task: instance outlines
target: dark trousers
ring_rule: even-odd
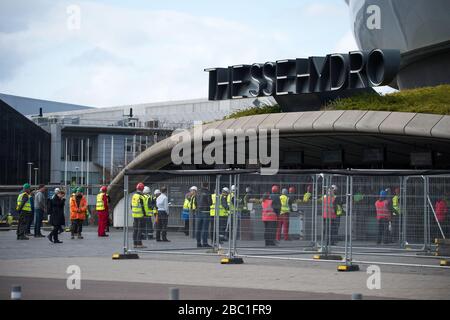
[[[61,226],[57,225],[59,226],[53,226],[53,229],[50,234],[50,239],[53,239],[53,241],[59,241],[58,237],[59,231],[61,227]]]
[[[145,221],[143,217],[141,218],[134,218],[133,223],[133,239],[134,245],[142,245],[142,239],[143,233],[145,226]]]
[[[34,236],[41,235],[41,230],[43,217],[44,213],[43,210],[39,209],[36,209],[35,212],[35,218],[34,231]]]
[[[26,214],[26,232],[27,234],[31,234],[31,226],[33,223],[35,214],[34,213],[33,211],[31,214]]]
[[[378,221],[377,219],[378,229],[377,244],[380,244],[381,242],[386,243],[390,242],[389,241],[389,220],[385,219],[379,219]]]
[[[79,236],[81,236],[83,224],[84,221],[80,219],[74,219],[73,221],[72,219],[71,231],[71,235],[74,236],[75,234]]]
[[[143,239],[145,240],[149,240],[153,238],[153,233],[154,231],[153,226],[152,217],[147,216],[143,218],[144,220]]]
[[[162,236],[162,240],[166,240],[167,238],[167,230],[168,220],[168,216],[167,212],[163,211],[158,211],[158,221],[156,225],[156,238],[157,240],[161,240],[161,236]]]
[[[187,237],[189,234],[189,219],[188,219],[184,221],[184,232]]]
[[[24,237],[26,234],[29,220],[31,219],[31,214],[22,212],[19,215],[18,220],[18,224],[16,233],[18,238],[20,237]]]
[[[266,245],[273,245],[275,240],[277,227],[277,221],[264,221],[264,226],[265,230],[264,233],[264,237]]]
[[[205,211],[206,212],[198,212],[195,216],[196,228],[196,236],[197,244],[203,244],[203,245],[207,244],[208,235],[208,231],[210,220],[210,213]]]
[[[336,243],[337,239],[338,231],[340,223],[340,217],[336,217],[338,218],[327,218],[323,220],[324,226],[324,242],[328,245],[332,245]]]
[[[220,239],[228,240],[228,234],[226,231],[227,224],[228,220],[228,217],[226,216],[219,216],[219,233]]]

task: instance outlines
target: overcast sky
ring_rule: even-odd
[[[208,76],[203,70],[209,67],[219,67],[237,64],[272,61],[288,58],[296,58],[339,52],[346,52],[357,48],[351,32],[347,5],[344,0],[231,0],[223,1],[201,0],[104,0],[100,1],[0,0],[0,92],[42,99],[94,106],[108,106],[207,97]],[[70,5],[76,5],[80,10],[80,29],[73,28],[74,16],[67,11]]]

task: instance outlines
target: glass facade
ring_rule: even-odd
[[[31,180],[32,184],[38,183],[48,183],[50,179],[50,152],[51,138],[50,134],[38,126],[1,100],[0,102],[0,185],[20,185],[30,181],[30,176],[28,163],[31,163]]]

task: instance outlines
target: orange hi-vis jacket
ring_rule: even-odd
[[[262,221],[277,221],[277,216],[273,209],[272,204],[272,200],[268,199],[267,199],[262,202]]]
[[[336,197],[334,196],[325,195],[323,198],[323,218],[325,219],[329,218],[332,219],[336,219],[337,217],[334,206]]]
[[[391,218],[391,213],[388,206],[388,200],[378,200],[375,202],[376,212],[376,219],[379,220],[385,219],[386,220],[390,220]]]
[[[78,207],[75,195],[72,195],[70,199],[70,219],[73,220],[79,219],[80,220],[84,220],[86,219],[87,207],[87,201],[85,197],[83,195],[80,201],[80,206]]]

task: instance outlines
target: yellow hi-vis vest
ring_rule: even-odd
[[[153,208],[151,208],[150,204],[152,197],[149,195],[143,195],[144,199],[144,207],[145,215],[149,217],[153,216]]]
[[[400,196],[396,195],[395,195],[392,199],[393,215],[401,214],[400,213],[399,197]]]
[[[144,196],[138,193],[134,193],[136,194],[133,194],[131,203],[132,213],[132,217],[135,218],[140,218],[144,217],[145,210],[142,206],[140,202],[141,198],[145,204],[145,200]]]
[[[191,199],[193,198],[185,197],[183,205],[183,209],[186,210],[190,210],[191,208]]]
[[[290,212],[289,203],[289,197],[285,195],[281,195],[280,198],[281,203],[281,207],[280,214],[285,214]]]
[[[106,194],[102,192],[98,194],[96,198],[96,209],[97,211],[101,211],[105,210],[104,202],[103,201],[103,196]]]
[[[232,214],[235,212],[234,201],[233,199],[235,195],[234,193],[230,193],[229,195],[228,193],[227,199],[227,203],[229,207],[229,213]]]
[[[212,200],[212,204],[210,208],[210,216],[215,216],[216,206],[216,194],[212,194],[211,196]],[[219,200],[219,216],[228,216],[228,214],[224,207],[222,206],[222,202],[221,200],[223,197],[224,196],[220,195]]]
[[[303,201],[304,203],[309,202],[309,201],[311,198],[312,194],[310,192],[306,192],[303,197]]]
[[[190,199],[190,208],[191,210],[195,210],[197,209],[196,204],[196,196],[192,196]]]
[[[16,211],[19,210],[19,209],[21,205],[23,196],[26,194],[27,194],[28,198],[27,202],[24,205],[22,209],[22,211],[27,211],[25,212],[29,213],[32,211],[30,199],[32,197],[25,192],[24,192],[18,195],[17,202]]]

